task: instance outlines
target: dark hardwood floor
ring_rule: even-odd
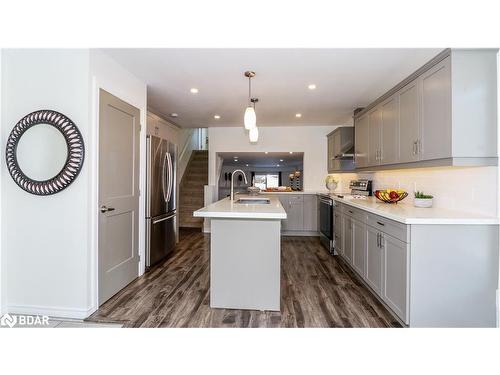
[[[210,236],[197,231],[181,230],[179,243],[174,254],[167,260],[133,282],[109,300],[87,320],[101,322],[123,322],[125,327],[396,327],[400,326],[379,301],[362,285],[345,265],[335,257],[330,256],[315,237],[282,237],[281,312],[268,312],[241,310],[211,309],[209,305],[209,254]]]

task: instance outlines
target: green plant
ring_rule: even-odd
[[[417,191],[413,194],[415,194],[415,198],[422,199],[432,199],[433,197],[432,195],[428,195],[424,194],[424,192]]]

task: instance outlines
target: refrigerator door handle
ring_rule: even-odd
[[[167,195],[166,202],[169,203],[171,198],[172,192],[173,179],[172,177],[173,173],[173,169],[171,157],[170,153],[167,153],[166,156],[168,163],[168,180]]]
[[[154,220],[152,223],[153,225],[167,220],[170,219],[176,215],[177,214],[172,214],[170,215],[165,217],[157,220]]]
[[[167,170],[168,165],[167,167],[168,152],[163,159],[162,176],[162,185],[163,197],[165,202],[168,203],[168,187],[166,186],[166,182],[167,176],[166,178]]]

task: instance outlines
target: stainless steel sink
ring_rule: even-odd
[[[240,198],[234,203],[241,204],[270,204],[270,199],[268,198],[261,198],[257,197],[253,198],[250,197],[246,198]]]

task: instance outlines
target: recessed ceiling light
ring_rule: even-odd
[[[316,88],[316,84],[309,84],[308,87],[309,90],[315,90]]]
[[[297,118],[301,118],[302,116],[302,114],[300,113],[296,113],[295,116]]]
[[[293,154],[293,152],[289,152],[289,154]]]
[[[191,88],[190,91],[192,94],[196,94],[200,91],[196,88]]]
[[[280,162],[283,162],[283,159],[280,159]]]
[[[219,115],[214,115],[214,119],[219,119],[222,117]]]
[[[172,113],[171,112],[170,117],[177,118],[178,116],[178,114],[176,113]]]
[[[248,165],[250,164],[246,164],[246,167],[250,166]]]
[[[278,167],[281,165],[279,164],[275,165]]]

